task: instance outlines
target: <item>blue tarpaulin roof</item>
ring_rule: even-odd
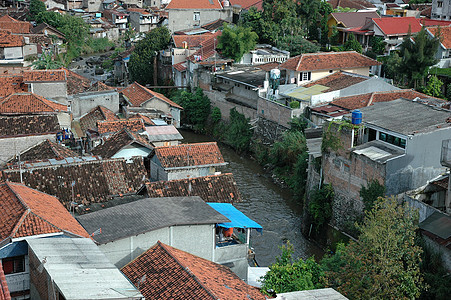
[[[231,204],[229,203],[206,203],[218,212],[228,218],[231,222],[222,223],[218,223],[217,226],[228,228],[255,228],[258,232],[262,232],[262,226],[257,223],[249,218]]]

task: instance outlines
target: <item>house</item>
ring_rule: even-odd
[[[18,165],[10,165],[7,169],[3,170],[3,180],[15,182],[23,182],[29,186],[55,196],[67,207],[71,207],[71,203],[77,207],[80,213],[90,210],[89,205],[92,203],[99,203],[108,201],[112,196],[119,195],[133,194],[142,186],[145,181],[146,173],[142,158],[134,158],[129,160],[123,159],[106,159],[102,160],[98,158],[89,156],[75,158],[53,159],[22,163],[20,169]]]
[[[42,35],[46,37],[51,37],[51,43],[54,47],[53,48],[47,47],[47,49],[51,50],[53,54],[57,55],[57,54],[65,52],[66,48],[62,47],[63,43],[65,40],[65,35],[61,32],[52,26],[44,22],[32,28],[31,31],[32,34],[42,36]],[[42,52],[42,44],[41,46],[41,54]],[[40,53],[39,50],[38,48],[38,53]]]
[[[223,5],[219,0],[196,0],[188,2],[184,0],[172,0],[166,7],[165,9],[168,13],[168,29],[172,32],[178,31],[184,29],[198,28],[203,24],[219,19],[222,19],[231,22],[232,20],[232,7]]]
[[[232,203],[243,201],[238,190],[237,185],[231,173],[224,173],[222,174],[214,175],[165,181],[159,181],[147,182],[137,193],[151,198],[158,197],[180,197],[186,195],[201,197],[205,202]]]
[[[112,9],[110,10],[105,10],[103,11],[103,15],[115,26],[121,31],[126,31],[129,20],[128,19],[129,15],[124,11],[121,11]]]
[[[170,246],[158,241],[156,244],[124,267],[121,270],[135,286],[139,285],[141,293],[148,299],[165,299],[169,298],[178,299],[243,299],[262,300],[266,298],[259,290],[249,285],[244,282],[228,268],[178,249]]]
[[[379,102],[387,102],[402,98],[413,100],[415,99],[423,101],[429,105],[434,105],[438,107],[442,107],[446,105],[446,101],[437,98],[433,98],[430,96],[411,89],[402,89],[397,88],[390,91],[381,91],[336,98],[327,104],[311,107],[308,113],[310,119],[314,124],[321,125],[329,118],[340,118],[354,110],[373,105]]]
[[[22,67],[24,64],[24,51],[25,41],[23,36],[17,35],[13,35],[10,31],[6,30],[0,30],[0,41],[1,39],[0,48],[0,66],[11,66]]]
[[[4,164],[20,152],[25,150],[47,139],[55,140],[57,134],[61,129],[57,115],[53,114],[34,114],[32,115],[22,115],[0,116],[0,165]]]
[[[163,95],[153,91],[143,86],[136,82],[119,91],[122,98],[122,109],[126,117],[134,113],[140,113],[151,114],[158,118],[164,119],[169,124],[173,124],[176,128],[180,128],[180,113],[183,108]]]
[[[128,8],[127,10],[129,14],[130,23],[131,27],[135,29],[138,32],[147,32],[157,27],[160,21],[160,14],[156,13],[150,9],[136,8]]]
[[[159,147],[155,147],[151,154],[149,155],[150,161],[151,178],[154,180],[167,180],[182,179],[190,177],[200,177],[210,175],[214,175],[216,172],[216,168],[223,166],[227,164],[224,160],[216,142],[205,142],[207,143],[182,144],[175,146]]]
[[[331,52],[307,53],[299,55],[288,60],[280,65],[280,70],[286,70],[285,84],[297,84],[298,86],[303,85],[311,81],[319,79],[329,74],[339,71],[344,71],[365,76],[370,76],[371,67],[380,65],[382,64],[375,60],[354,51],[345,51],[343,52]]]
[[[131,131],[125,128],[112,135],[110,138],[109,138],[102,144],[96,147],[92,151],[92,153],[97,156],[104,158],[129,158],[137,156],[146,157],[150,154],[153,148],[152,144],[148,141],[146,135]]]
[[[431,19],[446,20],[451,20],[451,9],[450,11],[451,5],[451,1],[449,0],[432,0]]]
[[[164,125],[162,126],[146,126],[147,137],[150,143],[156,147],[167,146],[175,146],[180,144],[183,137],[176,128],[172,125]]]
[[[345,121],[332,121],[330,129],[333,135],[341,141],[342,148],[338,150],[330,150],[323,153],[322,162],[324,181],[333,185],[337,200],[334,204],[334,222],[342,225],[346,218],[354,211],[361,213],[363,207],[359,193],[362,186],[366,186],[371,180],[377,180],[386,187],[386,195],[394,195],[417,188],[446,170],[440,163],[442,140],[448,139],[451,132],[451,128],[449,123],[450,111],[423,103],[417,99],[411,100],[401,98],[387,102],[379,102],[361,109],[363,123],[346,126]],[[339,125],[343,124],[342,128],[338,131]]]
[[[67,93],[66,72],[60,69],[58,70],[27,70],[23,72],[23,82],[28,85],[28,91],[35,94],[39,95],[45,98],[49,98],[57,100],[61,98],[67,98]]]
[[[436,54],[436,58],[440,60],[438,64],[439,68],[449,68],[451,60],[451,27],[427,27],[426,31],[432,39],[440,32],[440,46],[439,46]]]
[[[98,12],[102,11],[103,6],[102,3],[104,1],[100,0],[83,0],[82,3],[83,3],[81,8],[84,8],[84,13],[88,12],[89,13]],[[68,2],[70,2],[69,0]]]
[[[255,49],[251,50],[249,53],[245,53],[241,59],[237,64],[253,65],[257,65],[262,64],[273,62],[283,63],[290,58],[290,53],[287,51],[281,50],[277,48],[270,45],[264,44],[255,45]]]
[[[13,18],[8,15],[3,15],[5,16],[0,17],[0,30],[6,30],[12,33],[13,34],[26,34],[30,33],[30,30],[32,26],[30,22],[26,22],[17,20]]]
[[[0,261],[11,296],[25,299],[30,297],[30,273],[29,254],[26,239],[28,237],[58,237],[62,236],[75,237],[89,237],[89,235],[83,228],[62,205],[57,198],[51,196],[17,183],[7,182],[3,182],[0,186],[0,229]]]
[[[90,299],[94,300],[99,299],[136,300],[145,299],[141,294],[98,248],[90,238],[45,238],[28,240],[29,249],[30,271],[31,286],[30,293],[33,299],[48,299],[48,295],[56,295],[55,299]]]
[[[140,255],[159,240],[188,252],[210,260],[214,260],[215,240],[215,224],[230,221],[225,217],[207,205],[200,197],[186,197],[158,198],[148,198],[107,208],[77,217],[77,219],[88,232],[93,232],[101,227],[103,232],[93,237],[102,252],[118,267],[122,267]]]
[[[0,115],[22,115],[41,114],[56,115],[61,128],[70,128],[72,120],[71,112],[69,110],[67,106],[45,98],[32,93],[16,93],[8,96],[0,101]]]
[[[119,112],[120,104],[120,98],[119,93],[115,90],[106,88],[102,86],[98,86],[100,87],[98,91],[90,91],[69,96],[67,99],[68,103],[71,107],[71,110],[74,118],[78,118],[82,116],[98,106],[102,106],[114,112],[115,113]]]
[[[172,58],[171,57],[172,66],[182,62],[185,62],[187,58],[193,54],[199,49],[201,48],[203,42],[214,37],[211,32],[207,31],[207,32],[199,34],[194,35],[190,34],[173,34],[171,38],[172,38],[172,48],[170,49]],[[220,30],[213,35],[218,36],[222,33]]]
[[[331,36],[334,28],[338,29],[339,35],[338,42],[343,44],[345,42],[343,30],[345,30],[357,28],[361,28],[366,22],[366,18],[379,18],[378,12],[374,11],[361,11],[359,12],[334,12],[330,14],[328,20],[327,25],[329,29],[329,34],[328,32],[329,37]]]
[[[53,142],[48,139],[44,141],[27,149],[20,153],[20,160],[23,161],[32,161],[53,159],[58,160],[71,157],[76,157],[81,156],[76,152],[75,152],[61,144]],[[13,163],[18,161],[19,155],[17,155],[14,159],[9,161],[9,163]]]
[[[65,10],[68,1],[66,0],[47,0],[43,1],[45,5],[47,10],[51,10],[55,8],[58,9]]]

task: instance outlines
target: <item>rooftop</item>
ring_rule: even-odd
[[[20,157],[21,161],[31,161],[51,159],[60,159],[70,157],[75,157],[79,156],[77,153],[62,145],[51,141],[48,139],[20,153]]]
[[[331,288],[323,288],[321,289],[307,290],[294,292],[282,293],[277,294],[277,298],[273,300],[347,300],[347,298],[338,292]]]
[[[153,150],[160,163],[163,168],[167,169],[189,167],[211,165],[224,165],[226,164],[216,142],[208,142],[204,143],[184,144],[175,146],[157,147]]]
[[[132,106],[138,107],[148,101],[153,99],[157,99],[164,102],[173,107],[181,109],[183,108],[177,104],[161,94],[153,91],[143,86],[136,82],[123,89],[120,92]]]
[[[385,143],[375,140],[376,141],[371,141],[362,145],[360,145],[354,148],[353,153],[365,156],[374,161],[383,164],[389,160],[400,156],[404,155],[404,151],[397,149]]]
[[[440,38],[441,46],[445,49],[451,49],[451,27],[430,27],[425,29],[428,31],[434,36],[439,32],[440,32]]]
[[[3,216],[0,219],[0,242],[8,238],[17,238],[21,237],[60,232],[78,236],[89,237],[89,235],[58,200],[57,198],[30,188],[18,183],[6,182],[0,184],[0,214]]]
[[[68,106],[54,102],[43,97],[32,93],[17,93],[11,95],[0,101],[0,114],[26,114],[39,113],[66,112],[68,111]]]
[[[133,284],[138,285],[138,282],[145,276],[144,282],[140,284],[140,290],[146,299],[232,299],[263,300],[267,298],[256,288],[249,286],[228,268],[226,267],[158,242],[158,243],[121,269]]]
[[[103,158],[111,158],[121,150],[126,147],[130,145],[135,143],[140,146],[150,149],[153,149],[153,146],[148,141],[146,136],[143,136],[135,132],[129,131],[126,127],[113,135],[101,144],[93,149],[92,153],[97,156],[101,156]]]
[[[311,82],[302,86],[308,88],[316,85],[320,85],[328,87],[328,89],[322,91],[322,93],[325,93],[337,90],[340,90],[350,86],[370,79],[369,77],[357,74],[339,71],[331,74],[320,79]]]
[[[98,131],[97,130],[97,122],[100,121],[113,121],[118,120],[118,119],[112,111],[108,109],[103,106],[97,106],[82,116],[80,118],[79,122],[82,130],[85,131],[89,129]]]
[[[204,201],[209,202],[234,203],[242,200],[241,196],[237,188],[237,185],[231,173],[227,173],[223,174],[215,175],[167,181],[146,182],[145,190],[140,190],[139,193],[146,193],[148,197],[177,197],[189,195],[201,197]]]
[[[308,71],[331,70],[355,68],[375,66],[382,64],[375,60],[354,51],[346,51],[342,52],[331,52],[309,53],[302,54],[289,59],[280,65],[280,69],[285,69],[299,71]]]
[[[361,27],[366,23],[366,19],[369,18],[379,18],[378,12],[374,11],[365,11],[363,12],[335,12],[330,14],[330,17],[333,17],[339,24],[341,23],[344,27],[349,28]]]
[[[40,135],[53,133],[57,133],[60,129],[58,118],[56,115],[21,115],[17,116],[4,116],[0,117],[0,137],[8,137],[22,135],[22,136],[31,135]]]
[[[413,135],[417,133],[424,133],[450,127],[451,123],[449,123],[450,111],[427,105],[414,100],[410,100],[401,98],[388,102],[380,102],[368,107],[365,107],[360,109],[363,114],[363,121],[367,124],[374,125],[398,133],[406,135]]]
[[[220,78],[224,78],[228,79],[251,86],[255,88],[262,87],[266,78],[266,71],[259,68],[251,68],[247,68],[236,71],[225,73],[215,75]]]
[[[21,75],[13,74],[15,75],[11,75],[7,74],[9,75],[0,75],[0,97],[5,97],[10,95],[11,94],[15,93],[28,92],[28,88],[26,84],[23,83],[23,76]]]
[[[145,129],[143,120],[141,119],[131,118],[133,119],[123,120],[125,119],[106,121],[97,121],[97,130],[99,134],[114,133],[126,128],[133,132],[140,131]]]
[[[338,7],[346,8],[361,9],[371,8],[375,8],[375,7],[371,2],[364,0],[329,0],[328,2],[334,9]]]
[[[11,32],[7,30],[0,30],[0,48],[17,47],[21,47],[25,45],[25,42],[23,36],[11,34]]]
[[[212,37],[212,33],[208,32],[207,33],[196,35],[185,35],[187,34],[181,35],[172,35],[172,37],[174,44],[176,48],[183,48],[184,46],[187,48],[193,48],[200,47],[201,43],[202,42],[207,39]],[[186,43],[186,46],[183,44]]]
[[[384,18],[374,18],[372,19],[376,26],[386,35],[406,35],[410,31],[411,33],[415,33],[420,31],[422,27],[419,19],[412,17],[386,17]]]
[[[256,10],[262,11],[263,9],[263,0],[231,0],[231,5],[237,5],[241,6],[241,9],[246,10],[250,8],[250,7],[254,7],[258,9]]]
[[[92,240],[84,238],[54,238],[52,239],[37,239],[29,240],[28,243],[31,250],[35,255],[38,261],[45,261],[43,266],[52,282],[57,288],[59,292],[64,298],[69,300],[82,299],[113,299],[117,300],[122,299],[142,299],[142,295],[138,291],[117,268],[113,265]]]
[[[30,30],[32,26],[30,22],[25,22],[16,20],[8,16],[8,17],[12,19],[13,20],[7,20],[4,18],[0,19],[0,29],[3,30],[9,30],[11,33],[16,34],[25,34],[30,33]]]
[[[182,140],[184,138],[183,137],[175,127],[176,126],[170,125],[166,125],[164,126],[147,126],[146,129],[147,134],[150,142],[172,141],[178,140]]]
[[[230,221],[228,219],[213,209],[199,197],[195,196],[189,197],[148,198],[104,209],[77,217],[77,219],[88,232],[93,232],[99,228],[102,228],[102,233],[94,235],[94,239],[101,244],[122,239],[130,236],[134,236],[165,227],[185,225],[213,224]]]
[[[66,72],[63,70],[31,70],[27,71],[23,71],[23,81],[27,83],[28,82],[57,82],[66,81]]]

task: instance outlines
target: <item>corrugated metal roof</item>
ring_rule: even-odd
[[[443,213],[435,212],[425,220],[419,224],[419,227],[424,230],[428,231],[441,238],[446,240],[451,237],[451,217]]]
[[[29,239],[28,243],[32,252],[36,255],[39,261],[45,261],[43,266],[60,292],[66,300],[85,299],[140,299],[144,297],[141,294],[111,262],[106,257],[99,249],[92,240],[85,238],[43,238],[41,239]]]

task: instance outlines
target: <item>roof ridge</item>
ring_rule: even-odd
[[[166,245],[158,240],[156,244],[163,248],[166,253],[172,258],[173,258],[176,263],[180,265],[187,274],[192,278],[214,299],[218,300],[221,298],[216,297],[212,291],[202,283],[200,281],[189,268],[190,267],[186,266],[177,258],[174,255],[166,246],[170,245]],[[196,255],[190,254],[191,255],[195,256]]]

